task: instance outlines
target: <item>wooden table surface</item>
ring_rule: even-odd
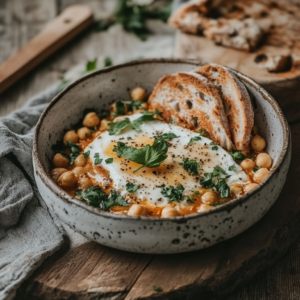
[[[57,81],[64,72],[80,62],[86,61],[102,55],[111,57],[115,63],[126,60],[126,53],[131,52],[133,58],[147,57],[147,53],[142,52],[152,45],[140,43],[135,37],[128,34],[121,34],[120,30],[111,28],[109,32],[98,33],[91,30],[87,30],[72,42],[46,61],[18,83],[0,96],[0,116],[4,116],[16,109],[22,107],[30,97],[43,90]],[[59,13],[67,6],[76,3],[86,3],[92,7],[97,17],[105,17],[113,10],[115,1],[111,0],[88,0],[84,1],[68,0],[0,0],[0,63],[7,59],[10,55],[14,53],[36,34]],[[237,300],[276,299],[289,300],[300,299],[300,238],[286,255],[271,268],[260,275],[247,285],[230,296],[227,300]],[[173,41],[173,32],[158,26],[158,31],[163,30],[160,34],[163,40]],[[167,50],[164,56],[172,55]]]

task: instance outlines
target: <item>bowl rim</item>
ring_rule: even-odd
[[[133,61],[104,68],[88,74],[78,79],[72,83],[65,89],[56,95],[50,102],[41,115],[36,126],[34,135],[32,155],[33,155],[33,163],[36,167],[36,171],[45,185],[62,200],[68,203],[76,205],[93,214],[110,219],[121,220],[134,220],[138,219],[148,222],[169,222],[182,223],[188,220],[205,216],[223,211],[229,211],[235,207],[251,200],[254,195],[260,192],[269,181],[275,172],[276,173],[287,155],[290,144],[290,129],[281,109],[276,101],[268,92],[252,79],[245,75],[231,68],[226,67],[234,72],[239,79],[249,84],[259,92],[262,97],[271,104],[281,124],[283,132],[283,145],[278,159],[266,179],[250,192],[243,196],[229,202],[206,211],[187,215],[170,218],[134,216],[120,215],[104,211],[89,205],[67,194],[64,190],[54,183],[50,176],[43,167],[38,152],[38,136],[44,120],[51,109],[58,101],[74,87],[90,78],[119,69],[138,65],[163,63],[172,64],[188,64],[192,66],[201,66],[209,62],[203,60],[165,58],[157,58],[153,59],[148,59]]]

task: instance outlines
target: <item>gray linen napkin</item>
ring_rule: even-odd
[[[32,150],[33,131],[40,115],[56,92],[58,86],[54,86],[33,98],[24,108],[6,117],[0,119],[0,300],[9,300],[14,298],[16,290],[25,278],[27,278],[46,258],[59,249],[64,240],[64,231],[56,217],[50,214],[40,196],[34,180],[31,152]]]

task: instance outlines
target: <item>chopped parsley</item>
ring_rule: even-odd
[[[257,172],[258,170],[262,168],[262,166],[257,166],[253,168],[253,173]]]
[[[127,182],[126,187],[127,192],[132,193],[136,192],[139,188],[139,185],[132,183],[128,183]]]
[[[82,154],[85,159],[87,159],[88,158],[90,154],[90,150],[88,150],[88,151]]]
[[[96,70],[97,68],[97,58],[93,59],[95,60],[89,61],[86,63],[86,72],[91,72]]]
[[[160,136],[156,136],[155,139],[160,140],[165,140],[163,141],[169,140],[180,137],[178,136],[177,136],[173,133],[164,133],[164,134]]]
[[[94,159],[94,164],[97,165],[102,163],[103,159],[100,159],[99,155],[100,157],[100,154],[99,153],[95,153],[94,155],[95,161]]]
[[[240,152],[242,151],[237,150],[233,150],[230,154],[232,157],[236,162],[240,162],[247,158],[243,153]]]
[[[113,158],[109,158],[105,160],[105,163],[108,164],[113,163]]]
[[[129,136],[128,138],[127,136],[127,140],[131,140],[133,139]]]
[[[117,101],[116,103],[115,101],[116,111],[116,115],[125,115],[126,113],[126,107],[124,102],[122,101]]]
[[[218,146],[213,142],[211,142],[210,145],[212,146],[211,150],[217,151],[218,150]]]
[[[130,111],[134,111],[141,108],[141,105],[145,102],[141,100],[131,100],[129,101],[121,101],[125,104],[128,105]]]
[[[169,202],[174,201],[180,201],[184,199],[183,196],[183,192],[185,189],[180,183],[177,187],[171,186],[165,187],[167,186],[162,187],[161,193],[164,197],[168,198],[168,200]]]
[[[137,131],[141,131],[140,127],[143,123],[155,120],[154,115],[156,115],[160,114],[160,112],[156,110],[155,112],[150,112],[146,111],[142,112],[143,116],[131,122],[129,118],[124,118],[126,119],[117,122],[109,123],[108,122],[109,130],[108,128],[109,135],[115,135],[120,133],[125,129],[130,128]]]
[[[231,176],[227,174],[224,169],[223,169],[219,166],[215,166],[213,172],[209,173],[204,173],[203,177],[200,183],[204,188],[211,189],[215,188],[220,194],[221,199],[222,198],[226,198],[230,196],[230,189],[225,180]],[[224,176],[226,177],[221,177]]]
[[[236,165],[232,165],[230,166],[229,166],[228,170],[231,171],[235,171],[236,169]]]
[[[184,170],[185,170],[191,175],[198,175],[201,167],[197,161],[195,160],[191,160],[188,158],[183,158],[182,163],[181,161],[180,165],[183,165]]]
[[[110,192],[110,196],[109,196],[98,186],[92,186],[88,188],[83,190],[79,190],[75,191],[75,196],[77,199],[82,200],[88,203],[89,205],[100,208],[103,210],[107,210],[113,206],[117,205],[124,206],[128,206],[128,204],[121,196],[117,194],[115,190],[111,190]]]
[[[152,286],[152,289],[156,292],[162,292],[163,291],[161,287],[157,286]]]
[[[69,147],[71,152],[70,155],[70,164],[73,165],[74,161],[80,154],[81,149],[80,149],[79,145],[76,144],[68,141],[67,144]]]
[[[104,62],[104,67],[108,67],[113,65],[112,59],[109,57],[105,57]]]
[[[201,135],[191,138],[188,144],[189,145],[196,141],[201,140],[202,135],[200,134]]]
[[[194,191],[194,193],[195,195],[199,195],[201,193],[198,191]]]
[[[168,148],[165,141],[161,141],[155,140],[152,146],[148,144],[144,147],[138,149],[134,147],[130,147],[121,142],[118,142],[116,147],[112,151],[117,153],[117,155],[125,158],[129,160],[142,165],[142,166],[137,169],[133,171],[134,173],[144,167],[152,168],[160,166],[160,165],[167,157],[166,152],[167,154]]]
[[[227,202],[226,200],[221,200],[223,201],[216,202],[209,205],[215,207],[223,204]]]

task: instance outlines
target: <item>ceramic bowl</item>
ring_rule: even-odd
[[[246,76],[234,71],[247,88],[252,99],[255,112],[255,122],[258,126],[259,132],[267,140],[267,149],[274,162],[272,170],[267,179],[251,192],[238,199],[205,212],[172,218],[134,217],[123,215],[118,215],[96,209],[79,200],[71,197],[52,181],[49,175],[53,153],[51,146],[61,139],[65,130],[70,128],[79,120],[85,108],[93,108],[97,111],[107,107],[114,101],[128,98],[129,91],[136,86],[141,86],[150,92],[161,77],[166,74],[197,69],[202,63],[188,60],[172,59],[156,59],[132,62],[100,70],[90,74],[78,80],[55,97],[43,113],[37,125],[35,132],[33,151],[33,159],[36,182],[41,195],[50,210],[54,211],[62,221],[68,224],[77,231],[88,238],[106,246],[124,250],[142,253],[176,253],[196,250],[207,247],[230,238],[244,231],[260,219],[271,207],[279,195],[285,182],[290,162],[291,152],[291,144],[288,125],[277,103],[262,87]]]

